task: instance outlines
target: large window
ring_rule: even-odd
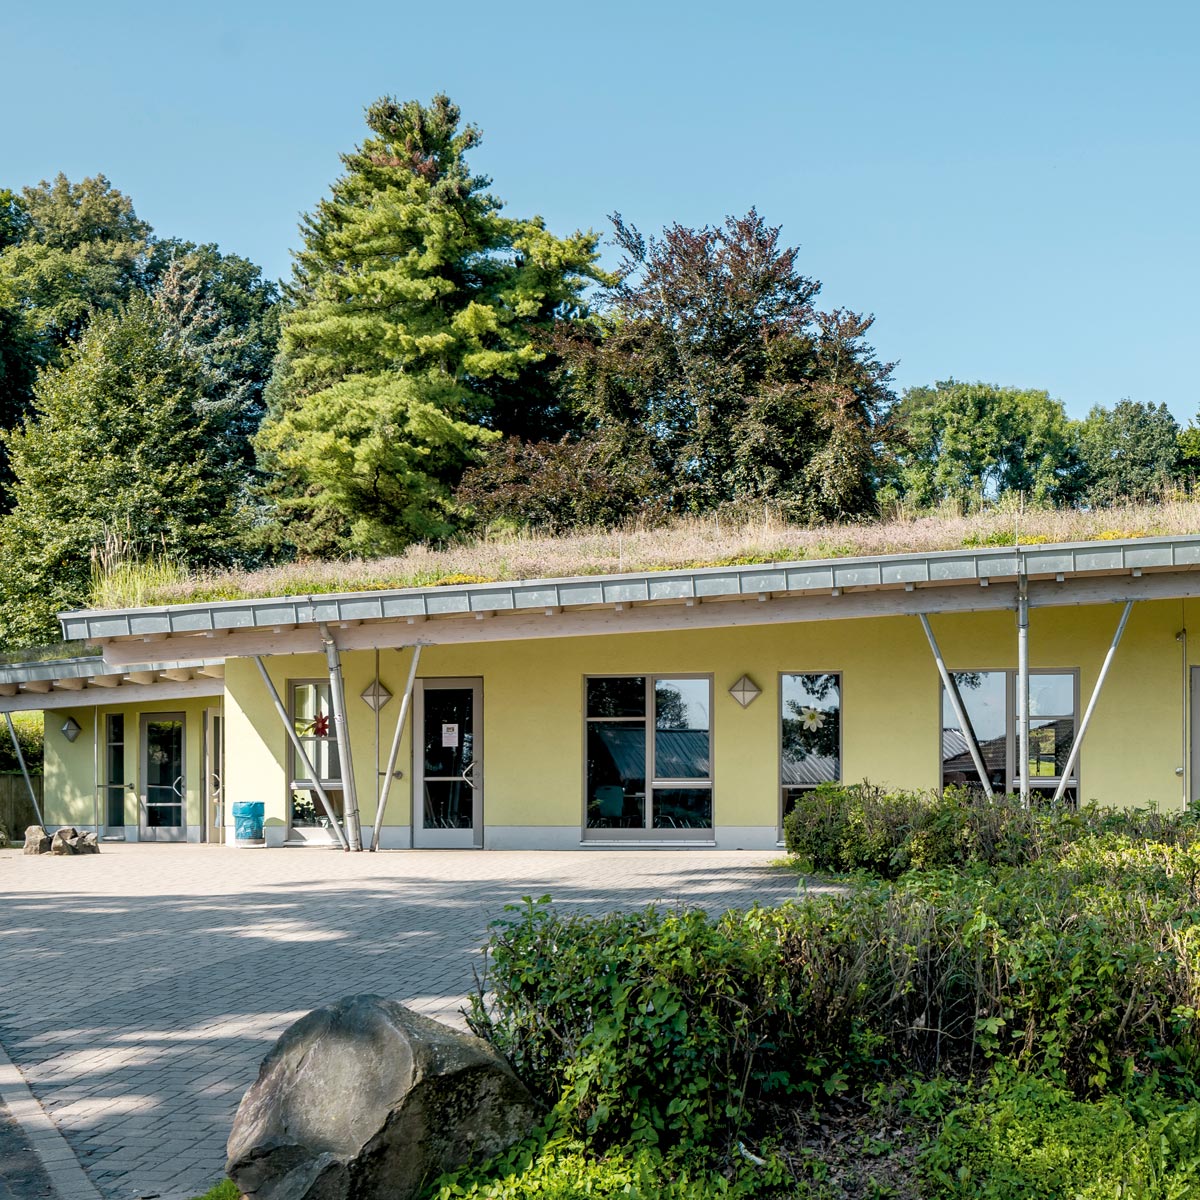
[[[695,836],[688,831],[712,831],[711,708],[711,680],[707,677],[636,676],[632,677],[593,677],[586,680],[586,829],[606,832],[604,836],[631,837],[651,833],[660,837]]]
[[[293,681],[290,688],[290,713],[297,736],[328,795],[337,815],[341,819],[342,786],[335,720],[332,709],[330,686],[327,681]],[[290,745],[290,824],[293,828],[326,827],[329,822],[315,790],[308,767]]]
[[[800,793],[822,784],[841,782],[841,677],[839,673],[781,674],[780,681],[781,713],[781,824]]]
[[[1015,792],[1020,788],[1019,701],[1017,671],[994,670],[951,673],[960,693],[994,792]],[[1051,796],[1061,781],[1076,729],[1077,676],[1074,672],[1034,671],[1030,673],[1030,705],[1029,783],[1032,788]],[[942,689],[942,785],[980,786],[980,777],[949,698]],[[1072,803],[1077,798],[1078,767],[1064,796]]]

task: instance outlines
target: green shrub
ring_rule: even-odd
[[[225,1178],[202,1196],[194,1198],[194,1200],[240,1200],[241,1193],[231,1180]]]
[[[597,1155],[579,1139],[535,1137],[514,1147],[479,1167],[463,1169],[441,1177],[427,1193],[429,1200],[448,1200],[465,1196],[481,1200],[524,1200],[533,1194],[546,1200],[669,1200],[703,1200],[721,1195],[732,1200],[778,1193],[784,1169],[776,1159],[759,1168],[743,1161],[737,1169],[719,1170],[715,1163],[703,1156],[667,1156],[654,1147],[644,1146]]]
[[[1094,1101],[1081,1101],[1060,1085],[1040,1077],[1002,1070],[991,1077],[978,1098],[951,1111],[936,1137],[920,1157],[919,1168],[931,1200],[1059,1200],[1065,1196],[1080,1200],[1185,1200],[1200,1193],[1200,1103],[1180,1103],[1149,1089],[1124,1097],[1106,1096]]]
[[[1154,1071],[1183,1095],[1195,1092],[1200,1047],[1200,849],[1143,845],[1109,834],[1074,844],[1061,857],[996,872],[911,872],[895,885],[865,884],[844,894],[813,894],[777,909],[730,912],[714,922],[702,913],[653,910],[600,917],[566,916],[533,901],[492,929],[487,997],[472,1000],[471,1027],[497,1045],[537,1094],[549,1097],[568,1130],[602,1148],[630,1142],[718,1146],[769,1124],[772,1105],[811,1105],[878,1078],[905,1072],[969,1074],[1001,1059],[1051,1076],[1080,1096],[1102,1094]]]
[[[1200,834],[1196,812],[1165,813],[1143,809],[1118,810],[1087,806],[1077,812],[1067,808],[1023,807],[1016,796],[998,796],[991,800],[976,790],[947,788],[942,792],[890,791],[865,783],[847,786],[825,785],[801,795],[783,823],[787,848],[800,864],[810,870],[841,872],[863,871],[891,880],[908,870],[983,865],[993,867],[1027,865],[1047,855],[1057,856],[1076,841],[1095,834],[1112,833],[1168,845],[1189,846]]]
[[[12,713],[14,727],[30,774],[41,774],[43,770],[44,746],[44,722],[42,712]],[[0,727],[0,773],[15,773],[20,771],[20,766],[7,731]]]

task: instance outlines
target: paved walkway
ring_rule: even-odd
[[[0,1042],[105,1198],[182,1200],[205,1191],[222,1175],[225,1143],[235,1110],[272,1041],[292,1020],[326,1001],[355,992],[379,992],[443,1020],[458,1021],[488,924],[507,903],[551,893],[557,902],[601,912],[658,901],[695,903],[712,910],[780,900],[795,893],[796,877],[771,865],[771,853],[702,851],[544,852],[416,851],[351,855],[329,850],[242,850],[212,846],[106,846],[100,856],[52,858],[0,851]]]

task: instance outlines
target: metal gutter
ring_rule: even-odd
[[[174,634],[220,634],[241,630],[380,620],[529,612],[657,602],[680,602],[901,587],[906,588],[1016,580],[1022,573],[1034,579],[1200,568],[1200,535],[958,550],[765,564],[440,587],[413,588],[183,604],[136,609],[67,611],[59,616],[66,639],[157,638]]]

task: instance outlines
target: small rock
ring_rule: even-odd
[[[75,848],[77,853],[86,854],[98,854],[100,851],[99,841],[96,833],[90,831],[81,835]]]
[[[48,853],[51,848],[51,838],[43,827],[39,825],[31,825],[25,829],[25,837],[24,854],[33,855]]]
[[[417,1014],[398,1003],[373,995],[357,995],[313,1011],[285,1031],[262,1064],[257,1080],[242,1100],[228,1142],[227,1172],[241,1192],[258,1200],[410,1200],[440,1172],[490,1157],[528,1135],[538,1114],[535,1102],[504,1060],[485,1042]]]

